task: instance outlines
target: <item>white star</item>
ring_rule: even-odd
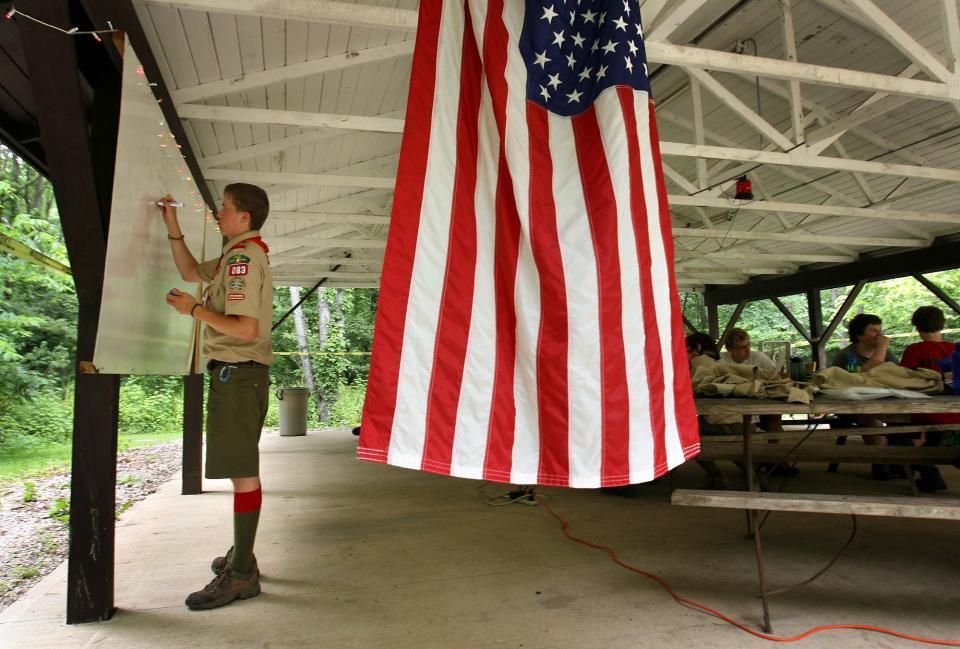
[[[633,64],[629,56],[626,56],[625,59],[627,69],[631,72],[633,71]]]
[[[552,98],[548,91],[544,86],[540,86],[540,92],[541,96],[543,96],[546,101],[548,101]]]
[[[554,10],[552,5],[549,7],[545,7],[543,11],[544,11],[541,19],[549,21],[548,24],[552,23],[552,19],[558,15]]]
[[[574,54],[570,53],[566,57],[569,69],[574,69],[576,64],[576,60],[573,55]]]
[[[580,35],[580,33],[578,33],[573,36],[574,44],[575,46],[582,47],[584,42],[585,42],[585,38]]]
[[[590,75],[592,72],[592,68],[587,67],[578,75],[581,81],[589,80]]]
[[[560,73],[549,75],[548,76],[549,81],[548,81],[547,85],[551,86],[555,90],[561,84],[560,77]]]
[[[643,67],[644,73],[645,76],[649,76],[648,67],[646,63],[643,63]]]
[[[536,65],[540,65],[542,70],[545,68],[546,63],[550,62],[552,60],[546,56],[546,49],[543,53],[537,54],[534,63]]]
[[[626,32],[627,23],[621,18],[617,18],[614,22],[615,26],[616,24],[616,29],[620,29]]]
[[[639,22],[634,25],[638,35],[642,36],[642,27],[640,22]]]
[[[574,24],[575,20],[575,15],[576,15],[574,11],[571,11],[570,14],[570,24],[571,26]]]
[[[631,55],[635,56],[638,51],[638,49],[634,43],[634,41],[630,40],[631,41],[627,41],[628,46]]]
[[[568,103],[572,103],[575,102],[580,103],[580,97],[584,94],[575,90],[574,91],[566,95],[569,99]]]
[[[624,0],[623,4],[624,6],[624,11],[625,15],[629,16],[630,12],[630,8],[628,0]]]
[[[599,21],[599,25],[603,25],[605,22],[606,12],[601,12],[600,14]]]
[[[585,13],[580,14],[584,18],[585,22],[595,23],[596,13],[589,10]]]
[[[559,32],[554,32],[554,39],[553,44],[560,46],[562,46],[565,39],[563,29]]]
[[[602,46],[605,54],[610,54],[615,52],[617,43],[614,43],[611,38],[606,45]]]
[[[592,43],[590,50],[593,52],[597,51],[599,47],[598,41],[594,40]]]
[[[596,79],[599,80],[605,77],[608,69],[608,65],[602,65],[598,70],[597,74],[596,75]]]

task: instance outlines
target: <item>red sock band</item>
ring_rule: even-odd
[[[235,492],[234,497],[234,513],[245,513],[259,511],[262,503],[262,488],[255,489],[257,490],[245,492]]]

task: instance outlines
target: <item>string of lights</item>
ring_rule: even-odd
[[[11,7],[4,15],[7,20],[11,20],[19,16],[64,34],[73,36],[86,35],[90,35],[98,42],[102,42],[101,34],[117,32],[110,21],[107,21],[109,29],[101,30],[81,30],[76,27],[65,29],[36,18],[16,9],[15,7]]]

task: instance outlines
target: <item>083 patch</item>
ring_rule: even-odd
[[[246,276],[248,273],[248,264],[242,263],[238,263],[234,264],[230,264],[228,267],[228,276],[233,277],[242,276]]]
[[[234,292],[243,291],[245,288],[245,280],[241,277],[232,277],[229,281],[228,286],[229,290]]]
[[[230,293],[226,295],[226,299],[231,301],[238,300],[245,300],[245,294],[241,293]]]

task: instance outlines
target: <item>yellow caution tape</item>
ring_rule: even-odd
[[[37,251],[5,234],[0,233],[0,249],[8,252],[18,257],[31,262],[48,268],[68,276],[72,275],[71,268],[54,259]]]

